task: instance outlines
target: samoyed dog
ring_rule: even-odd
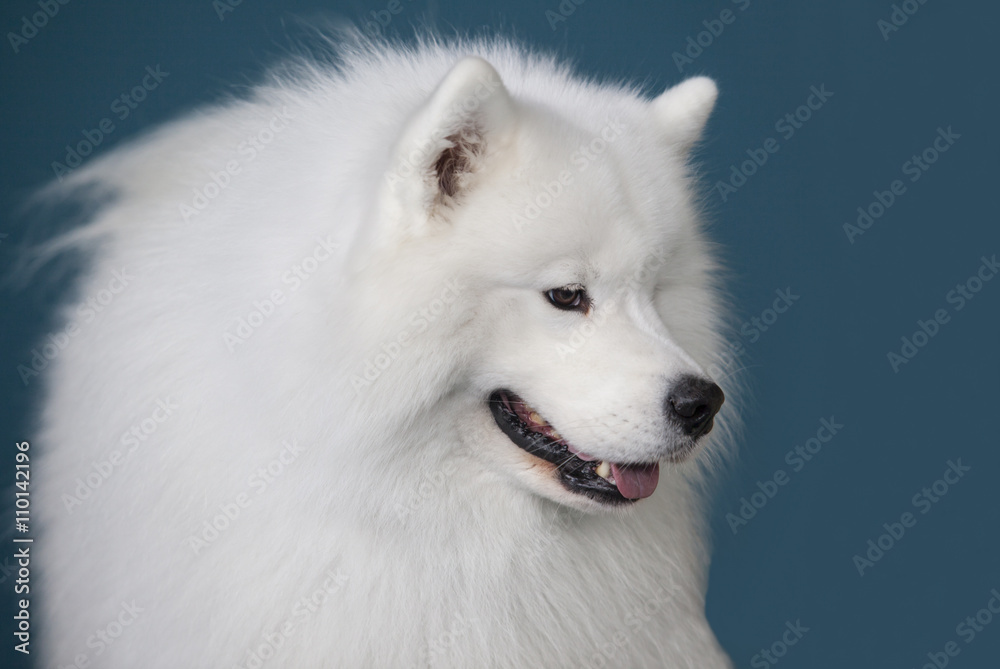
[[[708,559],[704,490],[726,446],[722,390],[708,375],[722,344],[718,268],[701,229],[689,158],[717,96],[712,80],[694,77],[658,94],[577,77],[560,61],[501,39],[420,41],[411,46],[352,38],[339,39],[336,56],[292,59],[247,95],[195,112],[84,166],[45,193],[45,197],[87,198],[95,212],[89,223],[53,242],[52,249],[82,251],[87,263],[60,331],[68,341],[44,372],[45,399],[36,441],[41,532],[35,554],[44,578],[39,623],[45,666],[239,668],[729,667],[704,614]]]

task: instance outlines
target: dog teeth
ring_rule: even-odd
[[[595,473],[599,476],[605,479],[609,479],[611,475],[611,468],[610,464],[606,461],[602,461],[596,469]]]
[[[534,424],[539,425],[545,425],[546,423],[539,414],[535,411],[531,411],[528,415],[528,417]]]
[[[552,429],[549,434],[550,438],[555,441],[560,441],[562,440],[562,436],[556,430]]]

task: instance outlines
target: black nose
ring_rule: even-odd
[[[708,433],[713,428],[713,418],[722,406],[725,398],[723,391],[718,385],[706,379],[694,376],[684,376],[669,391],[665,409],[668,419],[677,425],[686,435],[696,438]]]

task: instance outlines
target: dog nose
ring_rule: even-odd
[[[713,426],[713,418],[722,406],[725,397],[721,388],[710,380],[694,376],[685,376],[680,379],[669,392],[666,404],[666,411],[668,419],[678,425],[683,433],[695,439],[709,432]]]

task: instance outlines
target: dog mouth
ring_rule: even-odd
[[[501,389],[493,392],[488,400],[491,412],[498,426],[513,443],[530,454],[554,465],[560,483],[570,491],[609,505],[629,504],[651,495],[657,486],[659,475],[659,463],[619,463],[600,460],[576,448],[568,442],[534,409],[511,391]]]

